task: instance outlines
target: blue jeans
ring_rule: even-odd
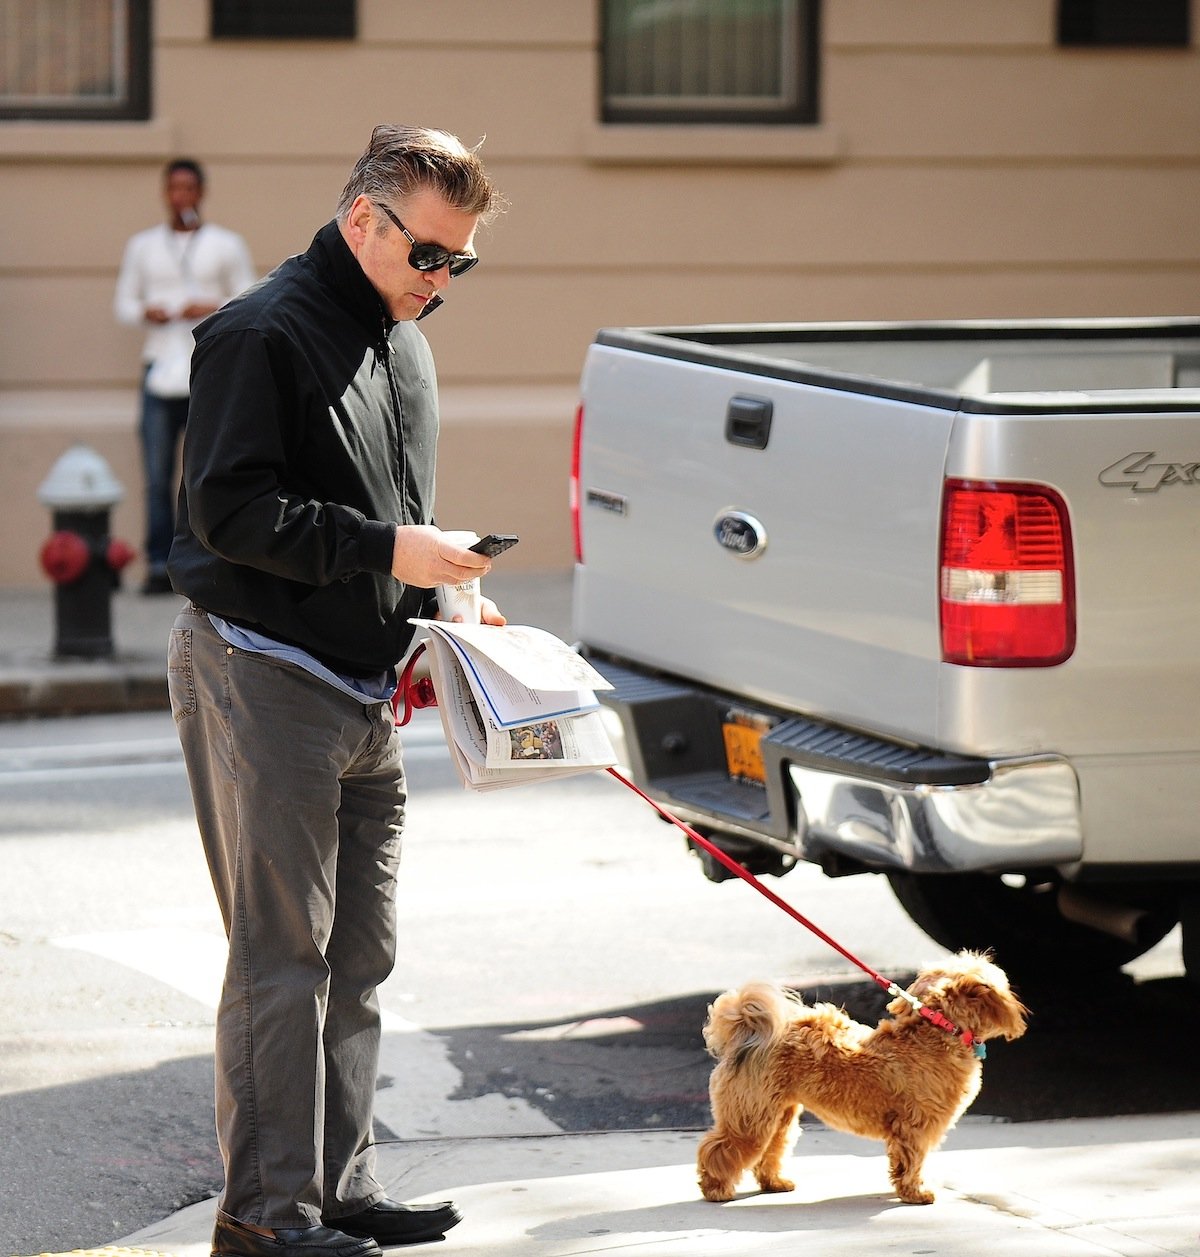
[[[219,1209],[233,1219],[272,1228],[305,1227],[364,1209],[385,1196],[374,1172],[373,1112],[381,1026],[376,987],[391,973],[396,951],[395,893],[406,799],[399,733],[389,703],[361,703],[297,666],[227,645],[204,612],[188,604],[174,622],[168,654],[168,685],[202,839],[229,943],[228,963],[217,1017],[215,1052],[217,1133],[226,1176]]]
[[[143,379],[140,426],[146,499],[145,551],[150,575],[165,574],[175,526],[175,470],[178,447],[187,419],[189,398],[158,398],[145,389]]]

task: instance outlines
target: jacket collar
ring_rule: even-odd
[[[394,325],[379,295],[365,274],[343,237],[335,219],[328,223],[317,232],[307,252],[319,275],[334,291],[340,301],[369,331],[373,339],[383,330],[385,334]]]

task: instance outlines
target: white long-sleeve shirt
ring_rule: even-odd
[[[217,225],[205,223],[192,232],[174,230],[165,223],[137,233],[127,242],[117,282],[114,303],[115,316],[122,325],[143,326],[147,307],[161,306],[174,314],[196,300],[220,305],[250,286],[256,278],[248,248],[240,235]],[[149,324],[142,352],[143,361],[151,362],[164,353],[181,326],[190,331],[196,321]]]

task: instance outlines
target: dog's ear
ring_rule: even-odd
[[[1026,1032],[1029,1010],[1010,990],[993,992],[993,996],[998,1000],[994,1023],[997,1033],[1010,1041],[1020,1037]]]
[[[979,978],[964,976],[948,988],[946,1006],[948,1014],[959,1024],[971,1029],[978,1038],[985,1040],[1002,1036],[1007,1040],[1016,1039],[1025,1033],[1028,1010],[1007,986],[1007,982],[995,985]]]

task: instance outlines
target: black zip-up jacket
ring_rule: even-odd
[[[174,589],[207,611],[304,649],[336,670],[366,677],[399,662],[415,633],[407,619],[432,611],[432,592],[405,585],[390,576],[396,525],[432,521],[438,415],[436,378],[430,346],[411,320],[394,324],[333,221],[319,231],[306,253],[289,258],[261,283],[211,316],[197,327],[177,529],[168,565]]]

